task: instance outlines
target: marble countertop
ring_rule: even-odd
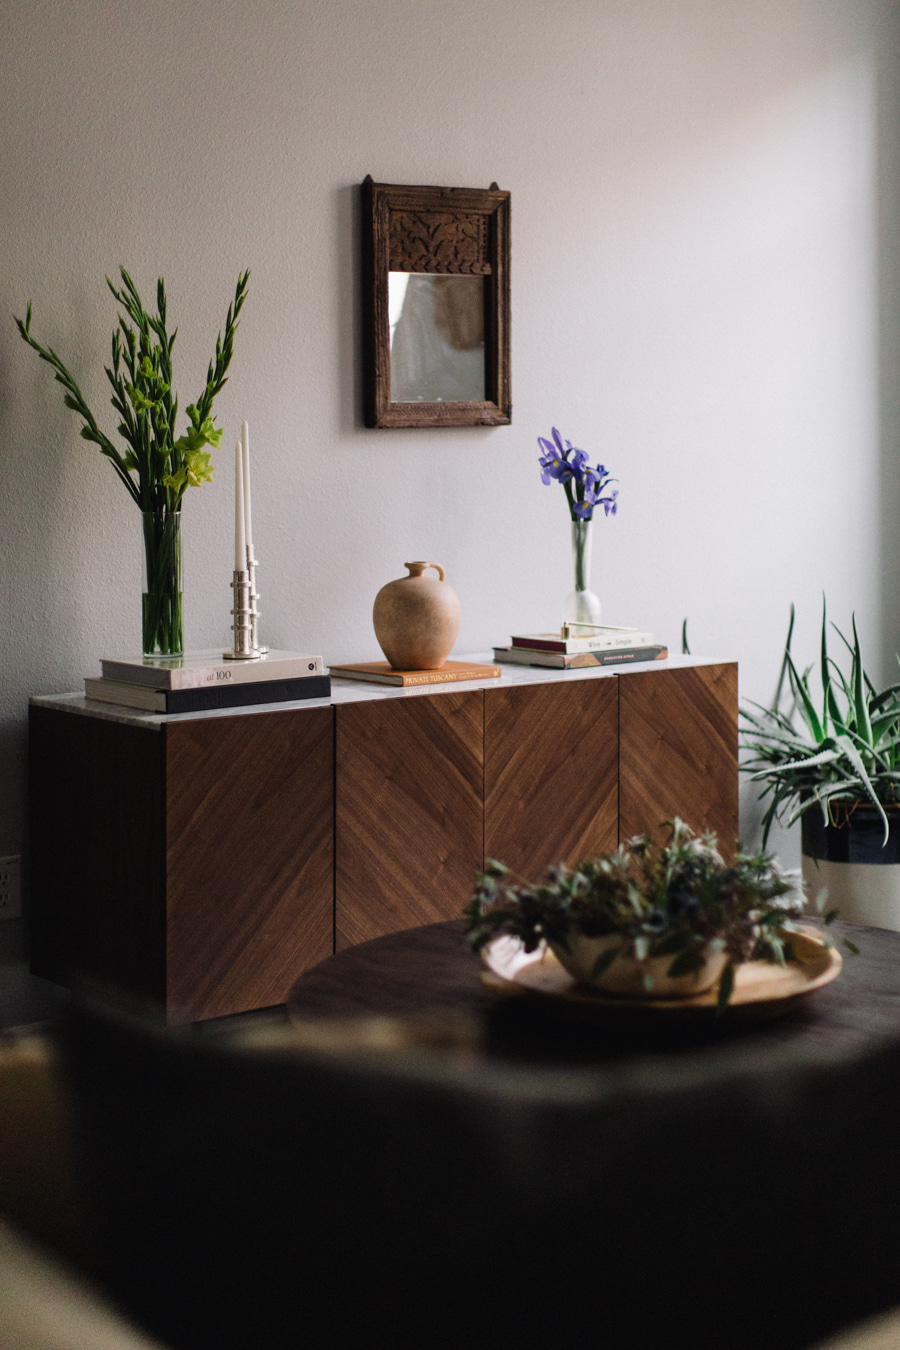
[[[201,718],[239,716],[353,703],[375,699],[431,696],[458,690],[471,690],[555,682],[626,677],[631,673],[688,668],[729,663],[727,658],[717,659],[675,655],[661,661],[582,668],[573,670],[495,663],[491,652],[452,655],[452,659],[500,666],[500,677],[406,687],[363,682],[333,676],[330,697],[323,698],[259,704],[230,708],[171,714],[159,714],[91,700],[76,692],[31,697],[31,704],[120,723],[157,729],[171,721],[195,720]]]

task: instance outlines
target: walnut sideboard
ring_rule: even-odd
[[[28,916],[32,971],[65,984],[85,977],[165,1007],[170,1015],[202,1019],[280,1004],[297,975],[335,950],[395,931],[459,916],[485,857],[497,857],[533,880],[551,863],[578,860],[678,814],[695,828],[713,828],[727,850],[737,835],[737,664],[674,657],[665,662],[568,672],[509,666],[499,679],[407,689],[334,680],[330,699],[162,717],[103,705],[76,695],[33,698],[30,705],[30,884]]]

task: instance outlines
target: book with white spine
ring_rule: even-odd
[[[137,684],[157,689],[183,689],[320,675],[324,674],[323,656],[273,650],[260,658],[245,660],[224,660],[220,650],[187,653],[180,657],[100,659],[103,678]]]
[[[568,654],[598,650],[652,646],[654,640],[650,632],[635,629],[610,627],[598,629],[594,634],[565,637],[559,632],[550,632],[527,635],[512,635],[510,646],[515,648]]]
[[[637,647],[619,647],[572,653],[548,652],[511,647],[494,647],[493,652],[495,661],[499,662],[567,670],[573,670],[599,666],[655,661],[668,659],[668,648],[662,644],[653,644]]]
[[[85,677],[85,696],[96,701],[163,714],[206,711],[329,697],[332,688],[328,674],[309,674],[304,676],[270,680],[207,685],[180,689],[156,689],[140,684],[112,680],[104,677]]]

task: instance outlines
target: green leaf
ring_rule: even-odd
[[[841,756],[841,750],[829,748],[812,755],[798,758],[779,765],[779,771],[783,772],[801,768],[809,768],[830,763],[840,762]],[[771,770],[767,769],[751,774],[751,782],[770,775]]]
[[[849,738],[839,737],[838,742],[845,752],[859,777],[861,784],[881,816],[884,826],[884,841],[886,844],[889,836],[889,823],[887,817],[870,781],[869,777],[858,751]]]
[[[795,619],[795,612],[793,602],[790,607],[789,626],[785,645],[785,649],[772,706],[773,710],[777,710],[781,700],[784,682],[787,671],[787,664],[789,656]]]
[[[717,1000],[717,1014],[720,1015],[724,1013],[730,1000],[734,987],[735,967],[733,962],[729,962],[725,967],[719,981]]]
[[[670,978],[677,978],[699,972],[703,966],[703,958],[695,946],[684,951],[676,957],[669,967],[667,973]]]
[[[857,731],[864,740],[871,744],[872,740],[872,732],[865,695],[865,685],[859,641],[854,613],[852,617],[852,624],[854,641],[853,652],[851,685],[855,695],[855,704]]]
[[[656,956],[674,955],[683,951],[690,941],[690,934],[676,930],[657,943],[654,950]]]
[[[780,936],[774,933],[767,933],[765,940],[770,955],[768,959],[773,959],[782,967],[786,965],[786,945]],[[773,924],[776,922],[775,916],[770,916]]]
[[[896,683],[887,687],[875,696],[870,703],[870,715],[874,712],[879,712],[884,705],[891,699],[896,703],[896,697],[900,691],[900,683]],[[896,716],[898,710],[895,707],[894,711]],[[898,661],[900,661],[900,654],[898,654]]]
[[[821,642],[820,658],[821,662],[821,677],[824,700],[823,721],[827,722],[829,717],[833,720],[837,720],[841,717],[832,688],[830,672],[832,664],[827,652],[827,625],[825,596],[823,595]]]
[[[592,976],[595,978],[602,975],[611,965],[620,951],[617,947],[610,947],[596,958],[592,970]]]
[[[785,651],[785,657],[792,691],[800,704],[800,710],[815,740],[820,743],[826,735],[813,705],[807,686],[807,673],[801,678],[797,671],[789,652]]]

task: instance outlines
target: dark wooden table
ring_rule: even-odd
[[[611,1018],[607,1009],[528,995],[498,998],[479,986],[479,960],[468,947],[460,921],[403,932],[343,950],[297,979],[286,1002],[313,1049],[342,1034],[351,1057],[313,1057],[322,1072],[343,1073],[341,1102],[357,1079],[369,1092],[354,1129],[343,1128],[331,1174],[344,1178],[345,1194],[364,1192],[370,1175],[346,1179],[347,1168],[374,1133],[393,1148],[389,1161],[379,1156],[376,1174],[389,1179],[391,1213],[412,1155],[426,1159],[402,1218],[413,1251],[430,1250],[427,1235],[461,1233],[460,1258],[449,1287],[471,1301],[488,1290],[488,1307],[475,1314],[476,1325],[488,1326],[493,1304],[521,1319],[477,1343],[508,1346],[663,1346],[684,1327],[695,1350],[806,1350],[837,1330],[900,1303],[900,1159],[896,1144],[900,1099],[900,933],[843,924],[834,930],[855,940],[861,955],[846,954],[840,976],[777,1018],[749,1023],[726,1017],[686,1021],[645,1012]],[[416,1030],[424,1013],[471,1024],[476,1034],[454,1054]],[[358,1055],[376,1028],[353,1023],[374,1015],[400,1018],[395,1055]],[[319,1018],[350,1019],[350,1029],[309,1025]],[[448,1218],[458,1201],[465,1217]]]
[[[614,1017],[609,1010],[556,1003],[531,994],[503,1000],[480,987],[481,960],[468,946],[462,921],[451,921],[393,934],[338,952],[301,976],[288,992],[287,1007],[293,1018],[404,1017],[443,1011],[467,1015],[478,1030],[486,1057],[554,1063],[608,1062],[641,1053],[686,1052],[737,1041],[762,1050],[779,1047],[779,1059],[787,1051],[816,1045],[852,1049],[900,1034],[900,932],[837,922],[832,929],[845,958],[840,976],[779,1017],[750,1023],[711,1018],[701,1024],[671,1023],[657,1016],[635,1015],[626,1009]],[[859,956],[848,952],[840,941],[846,935],[860,948]]]

